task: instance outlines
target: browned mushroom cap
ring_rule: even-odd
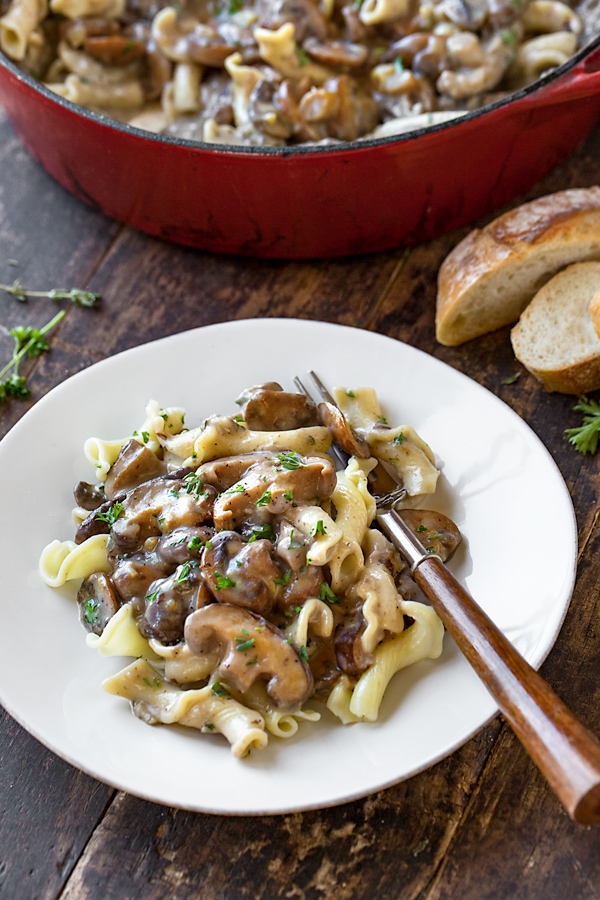
[[[247,426],[250,430],[263,431],[272,431],[289,430],[320,424],[316,405],[302,394],[268,390],[261,390],[253,394],[246,403],[242,410]]]
[[[124,491],[128,491],[142,483],[157,477],[166,472],[166,467],[151,450],[132,438],[122,448],[115,462],[109,471],[105,483],[105,493],[107,499],[112,499],[115,495]]]
[[[298,611],[309,598],[319,598],[321,585],[325,580],[321,567],[309,565],[302,571],[294,572],[290,570],[284,574],[283,581],[287,583],[284,590],[277,600],[277,608],[287,614],[293,611]]]
[[[111,532],[112,539],[122,552],[132,552],[141,547],[147,538],[169,533],[179,527],[194,526],[200,525],[208,519],[211,513],[216,491],[210,486],[204,485],[202,479],[191,473],[179,479],[167,477],[154,479],[143,483],[134,488],[124,496],[120,513],[112,525]]]
[[[215,600],[264,614],[270,611],[279,588],[277,582],[283,577],[272,557],[272,544],[266,540],[257,540],[246,544],[236,532],[224,531],[213,537],[204,550],[201,562],[203,575]]]
[[[236,52],[236,45],[227,43],[221,35],[214,29],[201,23],[186,37],[187,53],[191,60],[201,65],[209,67],[222,68],[228,56]]]
[[[210,485],[221,491],[227,490],[240,481],[251,466],[259,462],[275,459],[275,453],[261,451],[216,459],[201,466],[196,470],[196,475],[202,478],[205,484]]]
[[[137,598],[143,599],[148,592],[152,583],[173,573],[174,567],[158,558],[156,554],[140,552],[125,558],[116,558],[111,578],[117,592],[124,603]]]
[[[321,420],[333,433],[334,441],[347,453],[362,458],[369,458],[371,455],[370,449],[366,441],[355,434],[350,427],[344,415],[333,403],[321,402],[318,408]]]
[[[422,543],[426,551],[438,554],[445,561],[450,558],[462,540],[460,532],[452,520],[440,513],[428,510],[416,509],[405,509],[400,511],[401,517]]]
[[[356,44],[345,41],[334,40],[328,41],[320,41],[313,37],[308,37],[303,44],[303,48],[310,57],[322,65],[334,68],[359,68],[366,63],[369,53],[368,48],[360,44]]]
[[[379,62],[392,62],[399,58],[404,67],[412,67],[412,63],[416,54],[425,48],[430,37],[430,33],[422,32],[414,32],[400,38],[389,46],[385,53],[381,55]]]
[[[120,494],[110,500],[105,501],[102,505],[91,511],[89,515],[85,518],[78,528],[74,539],[76,544],[81,544],[90,537],[99,534],[109,534],[111,530],[111,522],[116,514],[112,509],[125,498],[127,494]]]
[[[87,54],[105,65],[116,66],[124,66],[143,57],[146,52],[145,42],[134,39],[125,35],[109,35],[88,38],[84,44],[84,49]]]
[[[185,640],[194,654],[218,651],[220,659],[217,671],[222,678],[243,694],[259,679],[268,680],[266,691],[277,706],[291,709],[299,707],[311,693],[313,681],[310,671],[297,652],[280,631],[263,618],[234,606],[223,604],[213,604],[189,615],[185,625]]]
[[[482,27],[488,15],[488,0],[443,0],[439,8],[450,21],[459,26],[462,30],[477,31]],[[515,13],[515,0],[512,0],[511,5]],[[516,0],[518,6],[519,0]]]
[[[332,495],[336,485],[336,475],[334,463],[329,457],[305,457],[293,452],[275,454],[275,459],[254,465],[246,473],[243,479],[218,497],[212,510],[215,528],[232,530],[245,521],[264,514],[284,514],[295,503],[323,500]]]
[[[80,481],[74,488],[74,497],[77,505],[86,510],[90,511],[98,509],[106,500],[105,493],[96,487],[84,481]]]
[[[176,641],[183,639],[184,622],[190,613],[213,601],[204,583],[202,574],[195,561],[191,561],[178,567],[174,573],[167,578],[156,581],[151,584],[145,597],[145,612],[137,621],[139,632],[146,638],[154,638],[164,643]]]
[[[80,619],[85,628],[94,634],[101,635],[110,618],[118,611],[120,604],[115,590],[110,578],[105,573],[94,573],[82,583],[77,595],[77,601],[79,608]]]
[[[318,141],[327,135],[319,130],[316,125],[309,124],[300,111],[296,97],[293,83],[289,79],[285,79],[273,95],[273,103],[275,107],[289,124],[293,134],[300,141]]]

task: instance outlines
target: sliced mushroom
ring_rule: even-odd
[[[347,453],[362,458],[369,458],[371,454],[368,443],[353,432],[344,415],[338,407],[331,403],[325,402],[321,402],[318,407],[319,413],[322,423],[328,427],[332,432],[336,443]]]
[[[213,528],[209,526],[188,526],[178,528],[166,535],[160,537],[156,545],[155,554],[161,560],[170,565],[180,565],[192,559],[200,560],[205,543],[213,538],[215,533]]]
[[[137,40],[122,34],[89,37],[83,45],[85,52],[94,59],[106,65],[113,66],[123,66],[142,58],[146,53],[146,47],[145,42]]]
[[[123,497],[121,514],[116,520],[111,530],[112,539],[117,547],[123,552],[132,552],[140,548],[149,537],[167,534],[180,527],[195,526],[202,525],[211,515],[216,489],[204,484],[202,478],[198,478],[191,473],[181,478],[164,477],[141,483]]]
[[[80,481],[76,486],[74,490],[74,497],[78,506],[89,511],[97,510],[102,504],[106,502],[106,497],[103,491],[96,487],[84,481]]]
[[[187,52],[189,59],[203,66],[210,67],[223,68],[226,58],[236,52],[236,45],[227,43],[215,29],[200,23],[187,37]]]
[[[258,390],[249,398],[242,410],[248,429],[258,431],[273,431],[290,430],[319,424],[319,418],[315,404],[302,394],[268,390]]]
[[[89,538],[97,534],[109,534],[111,531],[111,511],[115,505],[125,499],[126,494],[120,494],[110,500],[105,501],[102,505],[91,511],[89,515],[85,518],[78,528],[74,539],[76,544],[80,544]]]
[[[221,603],[229,604],[251,610],[256,613],[265,614],[269,612],[279,589],[278,580],[283,577],[272,556],[273,546],[268,540],[258,540],[246,544],[238,534],[232,531],[224,531],[217,534],[203,551],[201,563],[204,576],[214,599]]]
[[[369,53],[367,46],[338,40],[320,41],[313,37],[308,37],[303,44],[303,48],[310,57],[320,64],[334,68],[348,68],[352,69],[361,67],[366,63]]]
[[[218,649],[220,660],[217,671],[222,678],[234,688],[243,694],[259,679],[267,681],[266,691],[277,706],[291,709],[298,708],[311,693],[313,681],[310,671],[291,644],[287,643],[284,634],[263,618],[240,608],[225,604],[213,604],[191,614],[186,621],[184,633],[186,641],[193,653],[203,654]]]
[[[295,504],[302,502],[316,502],[330,497],[336,485],[336,475],[334,463],[329,457],[305,457],[292,451],[285,453],[275,454],[273,459],[253,465],[240,481],[218,497],[214,504],[213,515],[214,524],[217,529],[233,530],[246,520],[257,521],[266,514],[283,514]]]
[[[145,610],[143,615],[138,621],[139,632],[146,638],[154,638],[164,643],[182,640],[185,620],[194,611],[212,602],[212,598],[204,582],[201,571],[195,562],[189,562],[177,568],[175,572],[167,578],[151,583],[145,598]]]
[[[312,35],[324,40],[328,32],[328,25],[327,20],[316,3],[311,0],[258,0],[257,9],[261,22],[267,27],[275,30],[282,25],[288,22],[294,23],[296,41],[301,44],[307,36]]]
[[[295,572],[290,570],[289,580],[285,586],[284,590],[277,600],[277,608],[287,614],[293,610],[297,611],[309,598],[319,598],[321,584],[325,581],[321,567],[317,566],[307,565],[301,571]],[[288,576],[286,571],[283,581]]]
[[[127,602],[136,598],[142,600],[149,591],[151,583],[171,575],[175,566],[160,560],[155,553],[149,553],[139,552],[125,558],[117,558],[114,564],[113,572],[111,577],[114,585],[122,601]]]
[[[366,628],[366,622],[361,612],[357,612],[353,619],[338,632],[335,639],[335,649],[338,666],[345,673],[354,677],[359,675],[373,662],[373,654],[367,654],[363,647],[361,638]]]
[[[444,562],[450,558],[462,540],[460,532],[452,520],[443,514],[429,510],[417,509],[405,509],[400,511],[401,517],[422,543],[426,551],[438,554]]]
[[[105,483],[105,493],[107,498],[111,499],[118,493],[128,491],[142,483],[158,477],[166,471],[166,467],[151,450],[132,438],[122,448],[115,462],[109,471]]]
[[[101,635],[107,623],[118,610],[120,606],[114,586],[106,574],[98,572],[91,575],[82,583],[77,595],[77,600],[81,622],[87,630],[97,635]]]
[[[216,459],[202,465],[196,470],[196,475],[201,477],[205,484],[211,485],[221,492],[230,488],[241,480],[250,467],[257,463],[275,459],[275,453],[259,451],[250,453]]]

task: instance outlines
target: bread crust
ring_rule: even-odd
[[[600,342],[590,321],[589,310],[590,297],[595,300],[600,293],[600,263],[588,261],[574,264],[559,273],[539,291],[511,331],[511,342],[516,356],[529,372],[545,386],[546,390],[569,394],[584,394],[600,388]]]
[[[452,251],[441,266],[438,279],[436,333],[437,341],[448,346],[454,346],[514,322],[541,286],[563,267],[574,262],[600,259],[600,186],[584,189],[571,189],[543,197],[509,211],[490,223],[483,230],[475,229]],[[600,307],[599,303],[598,327],[600,335]]]

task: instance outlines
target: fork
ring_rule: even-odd
[[[398,550],[410,567],[412,577],[430,602],[461,651],[496,701],[501,711],[573,820],[588,825],[600,823],[600,743],[573,714],[535,670],[529,665],[445,565],[438,554],[428,553],[395,508],[406,493],[399,479],[379,463],[369,487],[377,503],[376,519],[381,530]],[[323,402],[337,406],[321,380],[311,370],[310,375]],[[345,467],[349,457],[341,448],[334,444],[331,449],[338,468]],[[312,395],[297,376],[294,383],[309,399]]]

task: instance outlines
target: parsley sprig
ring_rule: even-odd
[[[19,280],[15,280],[11,285],[0,284],[0,289],[10,294],[20,302],[25,302],[28,297],[42,297],[51,299],[57,301],[63,299],[68,299],[77,305],[85,307],[93,307],[100,298],[99,294],[92,292],[74,288],[69,291],[58,289],[53,289],[49,291],[32,291],[22,286]]]
[[[590,400],[585,396],[581,396],[573,409],[584,414],[582,425],[565,431],[569,441],[582,453],[588,453],[593,454],[597,451],[600,434],[600,403],[594,400]]]
[[[0,403],[10,397],[21,399],[26,399],[31,396],[31,392],[27,386],[25,377],[19,375],[19,365],[24,356],[35,357],[48,350],[50,346],[43,336],[48,332],[61,320],[65,313],[61,311],[41,329],[36,329],[31,327],[18,326],[10,330],[15,342],[12,358],[0,371]]]

